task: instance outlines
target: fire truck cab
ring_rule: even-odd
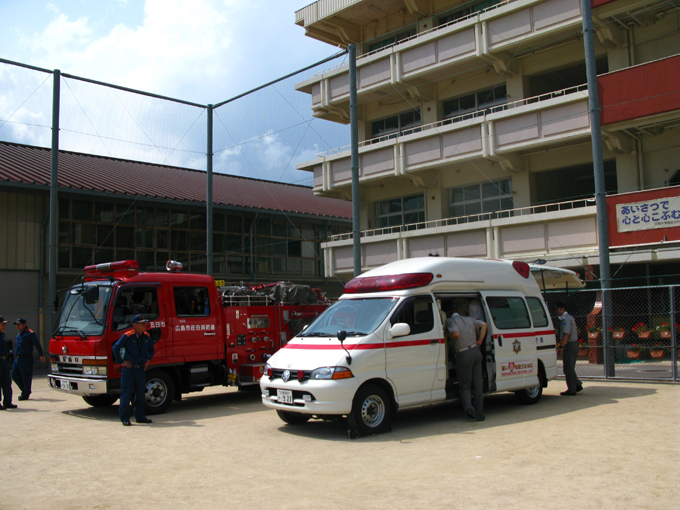
[[[133,317],[141,313],[148,321],[147,329],[154,342],[155,354],[149,367],[145,392],[147,413],[156,414],[166,411],[174,400],[180,400],[182,395],[215,385],[257,386],[267,359],[327,306],[319,292],[306,286],[284,284],[217,286],[212,276],[182,273],[180,263],[168,262],[168,273],[139,273],[137,261],[128,260],[86,267],[82,283],[67,290],[50,344],[51,373],[47,377],[52,388],[81,396],[88,404],[98,407],[111,405],[119,398],[121,366],[113,362],[112,345],[125,333],[131,330]]]
[[[535,279],[528,263],[514,261],[434,257],[425,257],[397,261],[367,272],[347,283],[341,298],[269,360],[260,383],[263,403],[277,411],[283,421],[299,425],[313,417],[324,418],[347,416],[351,428],[359,434],[374,434],[385,430],[397,409],[434,403],[458,398],[458,384],[455,372],[455,351],[445,341],[446,316],[442,311],[442,302],[452,301],[458,305],[461,315],[467,315],[474,305],[481,309],[482,318],[488,325],[486,340],[482,346],[484,392],[513,391],[521,404],[537,403],[545,386],[557,376],[555,330],[536,279],[556,285],[562,280],[571,282],[570,288],[582,287],[583,283],[575,272],[537,265]]]

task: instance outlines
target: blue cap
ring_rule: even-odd
[[[134,316],[133,321],[132,319],[133,324],[138,323],[145,323],[150,322],[141,314]]]
[[[25,324],[27,323],[26,319],[19,317],[21,318],[17,318],[14,322],[15,325],[21,323],[21,324]]]
[[[4,317],[5,316],[0,316],[0,323],[7,323],[7,322]]]

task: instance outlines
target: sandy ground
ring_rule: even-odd
[[[29,509],[198,508],[311,508],[582,509],[679,509],[680,505],[680,385],[663,384],[586,382],[584,391],[575,397],[559,397],[565,382],[553,382],[536,406],[518,406],[510,393],[486,397],[486,422],[468,422],[457,403],[400,411],[390,433],[349,441],[344,423],[314,422],[295,427],[282,424],[275,412],[261,405],[258,393],[242,393],[215,387],[187,397],[149,425],[121,426],[116,405],[102,410],[88,407],[82,399],[49,389],[43,376],[34,381],[34,394],[16,410],[0,411],[0,508],[10,510]]]

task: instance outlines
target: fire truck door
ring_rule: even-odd
[[[174,342],[172,356],[183,356],[187,361],[208,359],[213,358],[219,354],[218,349],[219,332],[217,330],[217,314],[219,310],[216,304],[210,302],[208,288],[205,287],[178,284],[171,286],[171,295],[173,311],[172,324]]]
[[[137,285],[124,285],[120,287],[116,295],[111,318],[111,326],[114,338],[118,339],[124,332],[129,330],[133,327],[132,320],[135,315],[142,314],[149,322],[147,328],[155,342],[155,358],[162,357],[169,355],[170,345],[169,338],[170,325],[167,321],[168,307],[158,295],[161,288],[156,285],[135,284]]]

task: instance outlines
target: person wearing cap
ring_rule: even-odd
[[[133,330],[127,332],[114,344],[112,349],[115,362],[122,365],[121,376],[121,392],[119,410],[119,416],[123,426],[130,426],[130,403],[134,392],[134,402],[133,411],[137,423],[153,423],[145,414],[145,390],[146,376],[145,372],[151,361],[155,352],[153,341],[146,331],[147,320],[141,315],[136,315],[133,319]],[[124,348],[124,354],[120,353]]]
[[[41,362],[45,363],[45,358],[42,347],[36,333],[27,327],[27,321],[23,318],[18,318],[14,323],[19,332],[16,337],[15,346],[15,357],[12,368],[12,378],[19,388],[21,393],[17,400],[28,400],[31,393],[34,360],[33,353],[34,346],[39,353]]]
[[[0,387],[2,399],[2,403],[0,406],[0,410],[16,408],[17,406],[12,403],[12,396],[11,379],[9,361],[11,354],[11,345],[6,338],[4,332],[7,322],[2,315],[0,317]]]
[[[482,367],[483,357],[480,347],[485,340],[488,324],[480,320],[462,316],[458,314],[458,306],[452,301],[448,301],[442,306],[447,315],[446,328],[448,334],[455,342],[455,364],[459,387],[459,397],[464,410],[469,417],[478,421],[482,421],[486,418],[483,413],[483,384]]]

